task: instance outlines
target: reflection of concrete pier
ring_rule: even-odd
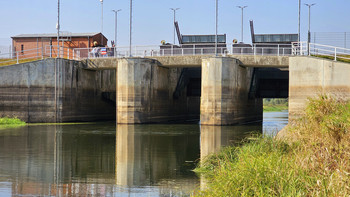
[[[186,161],[194,161],[198,158],[199,148],[198,133],[191,135],[185,132],[176,136],[169,135],[166,130],[163,135],[162,126],[153,125],[147,132],[146,126],[119,124],[117,126],[116,144],[115,183],[119,186],[131,188],[135,187],[152,186],[157,185],[165,195],[184,192],[190,193],[198,184],[198,180],[194,173],[185,167]],[[174,181],[176,178],[176,184]]]

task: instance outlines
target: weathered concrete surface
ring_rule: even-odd
[[[0,67],[0,116],[15,116],[27,122],[57,122],[80,121],[89,121],[101,119],[115,119],[115,109],[114,104],[102,98],[102,91],[115,92],[115,71],[96,71],[83,69],[81,62],[59,59],[59,65],[56,59],[46,59],[44,60],[14,65],[10,66]],[[56,88],[55,94],[55,67],[57,67]]]
[[[287,56],[265,56],[243,55],[230,55],[227,57],[235,58],[240,60],[239,64],[241,65],[253,67],[277,67],[279,68],[284,67],[288,67],[289,61],[289,57]],[[202,63],[202,59],[206,59],[212,56],[205,55],[201,56],[202,55],[197,55],[195,56],[175,56],[153,57],[147,57],[150,58],[155,59],[160,62],[163,66],[176,67],[201,67]]]
[[[329,94],[334,96],[339,99],[350,99],[350,64],[346,63],[337,62],[329,60],[311,57],[291,57],[289,61],[289,119],[293,120],[299,117],[303,114],[308,98],[316,96],[320,94]]]
[[[288,68],[289,62],[289,56],[263,56],[255,55],[257,56],[251,55],[229,55],[228,57],[235,58],[240,60],[239,64],[250,67],[271,67],[284,68]],[[202,63],[202,59],[213,57],[209,55],[197,55],[195,56],[161,56],[157,57],[153,56],[151,57],[145,57],[147,58],[156,60],[160,62],[163,66],[168,67],[174,67],[178,68],[189,67],[201,67]],[[99,58],[97,59],[91,59],[83,60],[84,64],[86,68],[95,69],[116,69],[118,62],[118,58]]]
[[[181,69],[170,69],[162,66],[158,61],[144,58],[127,58],[118,60],[117,77],[117,123],[123,123],[130,124],[139,123],[162,122],[199,116],[199,98],[187,98],[185,94],[180,99],[174,100],[173,95],[180,73]]]
[[[118,59],[119,58],[100,58],[96,59],[86,59],[82,61],[85,67],[85,68],[98,70],[109,69],[117,69]]]
[[[202,76],[201,99],[201,104],[200,108],[201,114],[201,124],[206,125],[228,125],[262,120],[262,99],[249,99],[248,97],[252,76],[253,68],[245,67],[240,66],[237,59],[225,57],[212,57],[214,58],[203,59],[202,64]]]

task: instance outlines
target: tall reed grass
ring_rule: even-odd
[[[337,100],[329,96],[322,95],[315,99],[310,99],[307,107],[305,116],[287,127],[285,137],[277,140],[270,137],[259,137],[252,141],[250,141],[241,146],[224,148],[220,153],[212,155],[201,161],[196,171],[203,174],[208,180],[207,189],[194,192],[193,196],[350,196],[350,101]]]

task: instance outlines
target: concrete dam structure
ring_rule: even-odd
[[[105,58],[79,61],[58,59],[49,59],[4,67],[0,67],[0,116],[18,117],[27,122],[63,122],[105,120],[116,120],[118,124],[161,123],[199,119],[202,125],[225,125],[238,124],[262,120],[262,98],[289,98],[289,109],[290,119],[298,118],[302,113],[308,97],[328,93],[346,99],[350,99],[350,64],[312,57],[286,56],[251,56],[247,55],[219,57],[197,55],[197,56],[129,58]]]

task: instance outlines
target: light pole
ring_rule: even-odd
[[[100,0],[101,4],[101,34],[104,34],[103,33],[103,0]],[[103,43],[103,36],[101,35],[101,44],[100,44],[102,47]]]
[[[174,25],[173,23],[174,27],[174,32],[173,39],[173,43],[175,46],[175,27],[176,15],[176,11],[180,9],[181,8],[171,8],[169,9],[173,10],[174,14]]]
[[[216,14],[215,18],[216,16],[215,23],[215,56],[218,56],[217,52],[217,48],[218,42],[217,43],[218,39],[218,0],[216,0]]]
[[[130,18],[129,27],[130,25],[129,30],[129,57],[130,57],[133,55],[131,54],[132,50],[132,0],[130,0]]]
[[[298,40],[300,46],[300,28],[301,30],[300,26],[300,22],[301,8],[301,0],[299,0],[299,4],[298,8],[299,6],[298,11]]]
[[[60,56],[59,43],[59,38],[60,34],[59,36],[60,30],[60,0],[58,0],[58,12],[57,23],[56,27],[57,31],[57,58],[61,57]]]
[[[311,4],[306,4],[304,5],[308,6],[308,38],[307,43],[308,55],[310,55],[309,46],[310,41],[311,37],[310,28],[310,17],[311,7],[315,5],[315,3]]]
[[[241,41],[243,44],[243,12],[244,8],[249,7],[247,6],[236,6],[241,9],[242,13],[241,14]]]
[[[120,10],[121,12],[121,9],[117,10],[112,10],[115,14],[115,46],[117,43],[117,15]]]

